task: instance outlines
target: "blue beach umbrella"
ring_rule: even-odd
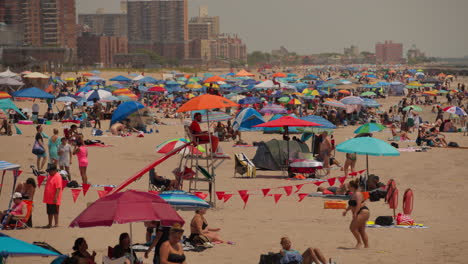
[[[361,155],[366,155],[366,169],[367,175],[369,175],[368,158],[369,155],[374,156],[399,156],[400,152],[395,148],[386,142],[382,140],[371,137],[356,137],[358,138],[353,138],[342,143],[336,146],[336,150],[340,152],[349,153],[355,153]]]
[[[384,130],[386,127],[380,124],[372,122],[361,125],[361,126],[354,131],[355,134],[366,133],[378,132]]]
[[[144,105],[136,101],[128,101],[130,102],[125,102],[119,105],[112,115],[111,124],[111,125],[118,121],[121,121],[131,114],[139,110],[140,109],[144,108]]]
[[[195,210],[205,208],[210,208],[210,206],[207,202],[196,196],[190,193],[182,191],[167,191],[158,195],[169,204],[176,210]]]
[[[132,81],[132,80],[124,76],[120,75],[119,75],[117,76],[116,76],[110,79],[110,81],[128,82]]]
[[[31,98],[50,99],[55,99],[55,96],[40,89],[36,87],[32,87],[30,88],[22,89],[11,94],[14,97]]]
[[[5,259],[9,257],[32,256],[60,256],[60,254],[26,242],[16,239],[2,233],[0,233],[0,256]]]

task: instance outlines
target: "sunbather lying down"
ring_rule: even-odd
[[[330,192],[336,195],[344,195],[348,194],[348,186],[347,184],[343,184],[339,186],[341,187],[329,186],[331,187],[323,187],[319,186],[317,189],[317,192],[321,192],[325,194],[328,192]]]

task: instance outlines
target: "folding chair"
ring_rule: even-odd
[[[235,162],[234,175],[235,177],[236,173],[240,174],[242,176],[246,175],[248,177],[252,177],[250,178],[256,177],[256,168],[252,161],[243,153],[239,153],[241,154],[235,154]]]
[[[163,185],[161,186],[157,184],[156,180],[155,176],[156,177],[155,169],[154,168],[149,171],[149,180],[148,191],[153,191],[162,192],[165,190],[166,186]]]
[[[28,224],[27,224],[31,216],[33,207],[33,201],[27,200],[22,201],[25,202],[27,207],[27,211],[26,216],[22,219],[17,220],[15,224],[10,225],[9,227],[13,229],[22,229],[30,227]]]

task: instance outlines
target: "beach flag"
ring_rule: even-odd
[[[346,176],[342,176],[344,177],[339,177],[338,179],[341,184],[345,184],[344,183],[346,179]]]
[[[292,192],[292,186],[285,186],[283,187],[288,197],[289,196],[290,196]]]
[[[104,190],[109,193],[110,192],[115,188],[106,186],[105,188],[104,186]]]
[[[24,171],[20,170],[13,170],[12,172],[14,177],[19,177],[22,173]]]
[[[295,193],[299,192],[304,185],[305,184],[300,184],[295,186],[296,188],[296,192]]]
[[[102,198],[107,195],[108,192],[104,190],[97,190],[99,198]]]
[[[206,193],[201,192],[197,192],[193,194],[196,194],[194,195],[203,200],[205,200],[205,198],[209,195]]]
[[[68,184],[68,180],[63,180],[62,178],[62,189],[64,189],[67,185]]]
[[[249,190],[239,190],[238,192],[240,195],[241,196],[247,195],[248,191]]]
[[[219,200],[223,200],[225,192],[218,191],[217,190],[216,195],[218,199]]]
[[[316,185],[316,186],[320,186],[321,184],[325,182],[326,181],[317,181],[312,183]]]
[[[76,204],[76,201],[81,191],[81,189],[71,189],[73,200]]]
[[[330,186],[333,186],[335,183],[336,178],[331,178],[326,180],[328,181],[328,182]]]
[[[280,199],[282,195],[283,194],[274,194],[274,199],[276,205]]]
[[[248,194],[244,194],[246,195],[241,195],[241,198],[244,202],[244,208],[243,206],[244,210],[246,206],[250,195]]]
[[[42,175],[38,175],[40,176],[37,176],[38,184],[39,188],[46,177]]]
[[[224,203],[225,203],[234,195],[232,194],[224,194],[223,200],[224,198]]]
[[[16,124],[14,124],[14,126],[16,130],[16,134],[18,135],[22,135],[23,134],[21,130],[18,128]]]
[[[264,188],[266,189],[262,189],[262,194],[263,192],[264,197],[266,197],[268,193],[269,193],[271,189],[269,188]]]
[[[83,195],[85,196],[89,189],[91,185],[89,184],[83,184],[82,187],[83,191]]]
[[[357,172],[352,172],[347,175],[353,176],[351,177],[357,176]]]
[[[298,202],[300,202],[309,194],[305,193],[300,193],[298,194],[299,200]]]

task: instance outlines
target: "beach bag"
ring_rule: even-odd
[[[414,220],[408,215],[399,213],[397,216],[397,225],[405,225],[410,226],[414,224]]]
[[[32,153],[36,155],[41,155],[45,153],[45,149],[40,145],[38,141],[35,141],[35,142],[32,149]]]
[[[375,223],[376,225],[387,226],[393,225],[393,217],[391,216],[380,216],[376,218]]]
[[[393,142],[391,144],[393,147],[398,149],[399,147],[399,145],[397,143]]]
[[[369,192],[369,200],[372,202],[379,201],[381,199],[381,195],[378,190],[374,190],[376,191]]]
[[[209,238],[205,236],[200,234],[201,235],[196,235],[191,241],[191,243],[195,246],[200,246],[206,244],[204,243],[210,242],[210,239]]]
[[[459,147],[458,143],[454,142],[449,142],[448,145],[450,147]]]
[[[66,187],[71,188],[78,188],[79,186],[78,182],[74,180],[71,181],[67,183]]]
[[[281,258],[282,260],[282,256],[280,253],[276,253],[270,252],[267,254],[262,254],[260,257],[260,259],[259,264],[280,264]]]

